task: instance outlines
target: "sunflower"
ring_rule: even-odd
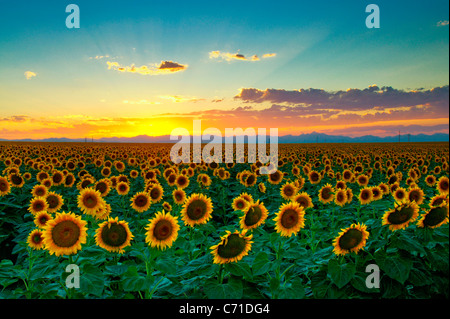
[[[352,171],[348,169],[345,169],[342,173],[342,177],[345,182],[350,182],[352,179],[354,175]]]
[[[276,171],[270,174],[268,174],[268,182],[271,184],[275,185],[281,183],[282,180],[284,176],[282,172],[278,170],[276,170]]]
[[[86,214],[95,215],[96,211],[97,211],[104,206],[105,206],[105,203],[101,196],[100,192],[97,191],[92,188],[84,188],[78,196],[77,201],[78,206],[81,210],[82,212]]]
[[[9,174],[8,178],[9,178],[10,183],[12,187],[21,188],[25,184],[25,180],[20,174],[16,173],[12,174]]]
[[[45,211],[47,211],[48,207],[48,204],[44,197],[33,197],[30,201],[30,205],[28,209],[33,215],[35,215],[40,212]]]
[[[115,219],[111,218],[107,218],[109,219],[100,224],[96,231],[95,237],[95,241],[98,246],[103,248],[110,252],[114,252],[123,253],[125,247],[129,246],[131,241],[134,237],[130,230],[127,221],[119,221],[117,216]]]
[[[268,211],[265,207],[263,203],[259,201],[250,203],[249,204],[244,211],[244,215],[240,219],[240,225],[242,229],[252,229],[256,228],[265,222],[268,215]]]
[[[449,186],[450,186],[449,182],[449,178],[446,176],[441,176],[437,182],[436,188],[439,192],[441,194],[448,194],[449,192]]]
[[[193,227],[196,225],[205,223],[211,218],[211,214],[213,210],[213,205],[211,199],[202,194],[194,193],[188,198],[186,200],[181,211],[182,219],[186,225]]]
[[[399,187],[393,192],[393,196],[396,201],[401,201],[407,198],[407,191],[403,188],[402,187]]]
[[[111,183],[109,179],[105,178],[103,178],[95,183],[94,188],[95,190],[99,191],[102,197],[103,197],[107,196],[111,189],[110,184]]]
[[[116,186],[116,190],[119,195],[127,195],[130,189],[130,187],[128,183],[127,182],[121,181],[122,182],[118,182]]]
[[[33,188],[31,192],[31,193],[33,196],[34,197],[45,197],[47,195],[48,191],[48,190],[44,185],[36,184]]]
[[[174,189],[172,193],[172,195],[173,199],[176,204],[180,205],[184,203],[186,199],[186,194],[184,190],[182,189]]]
[[[440,206],[443,202],[447,202],[448,204],[449,198],[448,200],[448,195],[444,194],[439,194],[430,199],[429,205],[430,207],[435,206]]]
[[[369,181],[369,177],[367,175],[361,174],[356,177],[356,182],[357,180],[358,185],[364,187],[368,185]]]
[[[165,202],[162,204],[163,209],[168,212],[171,212],[172,210],[172,206],[169,204],[171,203]]]
[[[36,250],[39,250],[44,248],[43,237],[43,232],[40,230],[39,229],[35,229],[30,232],[28,237],[27,240],[28,246]]]
[[[129,200],[133,203],[131,203],[131,207],[138,212],[142,213],[149,209],[149,208],[151,204],[151,200],[147,192],[138,192]]]
[[[64,187],[72,187],[75,182],[75,177],[72,173],[68,173],[65,177],[64,182]]]
[[[43,232],[44,242],[45,247],[51,255],[54,254],[57,256],[64,255],[69,255],[76,254],[81,248],[81,244],[86,243],[87,231],[86,226],[87,222],[82,220],[81,217],[70,212],[68,213],[63,212],[61,213],[57,213],[55,218],[47,222]]]
[[[250,203],[242,197],[241,196],[237,196],[239,197],[234,198],[232,203],[232,207],[234,211],[238,210],[245,211],[250,205]]]
[[[383,195],[383,191],[381,190],[379,186],[372,186],[371,189],[373,197],[372,201],[374,201],[382,199]]]
[[[369,232],[366,230],[367,226],[363,224],[353,224],[349,227],[345,229],[341,229],[341,231],[337,237],[333,241],[333,245],[334,247],[333,252],[337,255],[344,255],[348,253],[355,252],[356,254],[362,249],[363,249],[369,236]]]
[[[233,234],[227,230],[225,235],[221,237],[221,239],[219,243],[210,247],[212,256],[214,256],[213,263],[218,264],[222,264],[240,261],[244,256],[248,255],[248,253],[251,249],[252,240],[252,235],[246,236],[245,237],[247,229],[240,232],[236,230]]]
[[[61,195],[54,192],[48,192],[46,196],[45,195],[46,202],[47,200],[48,207],[47,211],[52,213],[56,212],[63,206],[64,202],[64,201]]]
[[[419,207],[415,202],[411,202],[406,199],[395,203],[394,209],[386,211],[382,218],[382,225],[389,225],[389,229],[393,231],[405,228],[418,217]]]
[[[150,198],[153,203],[156,203],[162,200],[164,192],[162,187],[159,183],[155,183],[149,188],[148,193]]]
[[[449,206],[448,202],[443,202],[438,206],[433,206],[424,214],[421,217],[417,222],[417,227],[424,228],[424,227],[431,228],[436,228],[441,226],[449,222]]]
[[[211,184],[211,179],[208,174],[206,174],[202,173],[197,176],[197,181],[199,185],[205,187],[209,187]]]
[[[298,190],[297,189],[293,183],[285,183],[280,189],[280,195],[286,200],[291,200],[296,195]]]
[[[175,184],[177,187],[178,188],[182,189],[186,188],[189,184],[189,182],[190,182],[188,177],[184,175],[179,175],[176,177]]]
[[[52,219],[51,215],[49,214],[45,211],[41,211],[34,216],[34,223],[37,227],[42,228],[44,228],[47,222]]]
[[[385,195],[389,194],[390,190],[389,191],[389,186],[385,183],[380,183],[378,186],[378,188],[382,191],[383,195]]]
[[[327,204],[333,201],[334,199],[334,188],[329,184],[325,184],[319,191],[319,201],[323,203],[323,204]]]
[[[300,229],[304,227],[305,218],[304,217],[304,208],[296,202],[290,202],[282,205],[274,218],[275,226],[275,230],[283,236],[285,237],[289,237],[293,235],[297,235]]]
[[[251,197],[253,196],[245,192],[242,193],[238,196],[241,197],[249,203],[253,203],[254,201],[253,197]]]
[[[173,243],[177,238],[180,227],[178,223],[178,218],[171,215],[163,210],[162,212],[158,212],[153,219],[149,220],[150,222],[145,229],[147,230],[145,242],[154,247],[164,250],[171,247]]]
[[[351,188],[347,188],[346,190],[347,200],[347,204],[350,204],[352,202],[353,198],[353,192]]]
[[[11,189],[11,187],[8,181],[5,177],[0,176],[0,196],[4,196],[10,193]]]
[[[94,219],[104,220],[108,219],[109,216],[111,212],[111,208],[110,204],[106,203],[105,204],[105,205],[100,207],[93,215],[96,218]]]
[[[369,204],[373,199],[373,196],[372,189],[368,187],[363,187],[365,188],[361,189],[359,196],[359,201],[361,205]]]
[[[347,193],[346,189],[341,189],[339,188],[335,194],[334,203],[337,205],[342,207],[343,206],[347,203],[348,198],[347,197]]]
[[[251,187],[255,185],[257,181],[257,175],[254,173],[249,173],[245,179],[243,185],[246,187]]]
[[[320,183],[322,177],[321,174],[314,170],[313,170],[308,173],[308,177],[311,184],[316,184]]]
[[[433,187],[436,183],[436,177],[433,175],[428,175],[427,177],[426,175],[425,181],[426,183],[429,187]]]
[[[414,201],[418,204],[416,205],[420,205],[423,203],[424,199],[424,193],[422,189],[418,187],[414,187],[409,190],[407,194],[407,197],[409,201]]]
[[[261,181],[258,185],[258,189],[261,193],[265,193],[266,191],[266,187],[264,183],[262,182]]]
[[[55,170],[57,171],[54,171],[51,177],[53,185],[55,186],[59,186],[59,185],[63,184],[65,176],[62,173],[62,172]]]
[[[296,202],[306,210],[307,208],[311,208],[314,206],[311,198],[307,192],[303,192],[298,194],[291,200],[294,202]]]

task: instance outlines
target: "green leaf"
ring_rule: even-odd
[[[342,288],[348,283],[352,280],[356,272],[356,269],[354,264],[347,263],[343,264],[339,264],[339,261],[335,259],[331,259],[328,264],[328,273],[330,276],[331,280],[338,288]]]
[[[104,286],[104,276],[101,270],[97,267],[93,266],[89,264],[85,264],[80,271],[80,288],[84,293],[88,294],[92,294],[98,297],[101,297],[103,292]]]
[[[241,279],[237,279],[234,277],[232,275],[227,284],[219,284],[216,279],[210,279],[205,283],[204,288],[205,293],[209,299],[238,299],[242,298],[243,290],[242,281]]]
[[[410,236],[404,235],[402,234],[394,239],[391,244],[390,246],[405,250],[409,252],[418,252],[424,255],[426,254],[426,252],[422,244],[415,240],[414,236]]]
[[[311,277],[311,286],[313,293],[313,294],[316,299],[320,299],[324,298],[331,284],[331,283],[327,276],[327,272],[325,270],[321,270],[315,274]]]
[[[282,285],[282,287],[280,287],[280,292],[278,297],[281,299],[303,299],[305,295],[305,289],[301,281],[301,279],[297,278],[295,278],[292,282],[285,284],[287,285]]]
[[[356,274],[350,282],[353,287],[358,290],[365,293],[377,293],[381,290],[378,288],[368,288],[366,282],[367,276],[365,277],[361,275]]]
[[[177,263],[172,260],[168,258],[161,258],[161,257],[157,259],[155,264],[155,268],[160,271],[164,274],[175,274],[177,269]]]
[[[375,259],[377,264],[383,272],[384,272],[391,278],[396,280],[402,284],[408,279],[410,271],[412,267],[413,262],[410,258],[403,256],[400,254],[387,255],[384,251],[380,250],[375,253]]]
[[[154,281],[154,277],[152,276],[144,276],[140,275],[137,271],[137,268],[134,266],[130,266],[126,272],[122,275],[122,286],[125,292],[126,291],[137,291],[148,290],[150,286]]]
[[[230,263],[225,265],[226,270],[227,270],[232,274],[238,277],[244,277],[249,279],[252,278],[252,272],[249,265],[245,262],[242,261],[235,263]]]
[[[268,272],[271,266],[267,253],[263,252],[259,252],[256,256],[253,262],[252,267],[253,276],[256,276],[264,274]]]

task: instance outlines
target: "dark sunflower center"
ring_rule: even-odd
[[[337,197],[337,201],[339,202],[343,202],[345,198],[343,194],[342,193],[338,193],[336,199]]]
[[[237,234],[232,234],[228,236],[228,238],[226,244],[219,245],[218,248],[218,255],[223,258],[233,258],[237,256],[243,252],[244,251],[246,242],[244,238],[242,238]]]
[[[159,240],[164,240],[170,237],[172,233],[173,227],[170,221],[166,220],[163,219],[158,222],[157,223],[154,228],[153,233],[154,237]]]
[[[38,235],[34,235],[32,239],[35,244],[39,244],[42,240],[42,237],[41,236],[37,234]]]
[[[289,197],[290,195],[291,197],[294,193],[294,191],[292,187],[285,187],[284,190],[284,194]]]
[[[440,186],[441,189],[445,191],[449,189],[449,182],[444,180],[445,181],[441,181]]]
[[[94,208],[97,204],[97,199],[94,195],[90,195],[90,194],[83,198],[83,202],[86,207],[90,208]]]
[[[409,207],[404,207],[399,210],[397,210],[389,215],[388,218],[389,223],[395,225],[402,224],[408,221],[413,215],[413,208]]]
[[[49,208],[53,208],[57,207],[59,203],[59,199],[54,195],[49,195],[47,198],[47,202],[49,206]]]
[[[106,193],[107,187],[106,183],[102,182],[100,183],[98,183],[95,188],[97,190],[101,193],[103,194],[105,191]]]
[[[36,211],[40,211],[42,210],[44,206],[42,202],[38,201],[34,203],[33,206],[34,210]]]
[[[316,173],[313,173],[310,175],[311,181],[318,181],[319,177],[320,176]]]
[[[340,237],[339,241],[339,245],[342,249],[349,250],[357,246],[362,240],[362,232],[356,229],[351,228],[347,231]]]
[[[86,180],[81,183],[81,188],[85,188],[86,187],[90,184],[92,183],[88,180]]]
[[[205,202],[199,199],[193,201],[188,205],[187,209],[187,213],[188,217],[192,220],[196,220],[200,219],[205,215],[207,210],[207,206]]]
[[[432,204],[432,206],[438,206],[442,204],[444,200],[443,198],[437,198]]]
[[[182,194],[178,193],[175,193],[175,197],[177,201],[181,201],[183,198]]]
[[[261,220],[262,214],[261,208],[258,206],[251,206],[246,214],[244,221],[247,226],[251,226],[257,223]]]
[[[271,180],[274,181],[278,181],[280,179],[280,175],[279,172],[275,172],[275,173],[269,175]]]
[[[186,179],[184,178],[178,178],[178,183],[181,187],[182,186],[186,184]]]
[[[44,196],[45,194],[45,190],[42,188],[37,188],[35,194],[38,196]]]
[[[300,197],[295,201],[299,204],[301,205],[299,206],[306,207],[308,206],[308,202],[306,198],[302,197]]]
[[[330,198],[332,193],[330,188],[326,187],[328,188],[324,188],[322,191],[322,198],[326,200]]]
[[[41,218],[40,216],[39,223],[43,225],[48,221],[48,218],[45,216],[42,216]]]
[[[403,199],[405,197],[405,193],[402,191],[398,191],[397,190],[396,195],[398,199]]]
[[[79,226],[72,221],[67,220],[59,223],[52,229],[52,237],[53,241],[57,246],[62,247],[70,247],[74,245],[78,241],[80,234],[80,230]]]
[[[416,201],[417,202],[421,197],[419,192],[417,191],[411,191],[409,195],[409,199],[412,201]]]
[[[440,223],[446,218],[447,214],[447,209],[444,207],[434,207],[436,208],[432,208],[426,216],[423,222],[425,226],[431,227],[434,226],[438,225]]]
[[[55,174],[54,176],[53,174],[53,180],[56,184],[57,183],[61,182],[62,178],[63,177],[59,174]]]
[[[159,198],[160,194],[160,192],[158,188],[153,188],[150,193],[150,195],[152,199],[156,199]]]
[[[291,209],[287,209],[287,210],[283,212],[281,219],[281,224],[284,228],[289,229],[297,225],[299,218],[298,214],[295,210]]]
[[[67,177],[66,175],[65,183],[66,185],[70,185],[72,183],[73,179],[74,178],[70,175],[68,175]]]
[[[116,247],[123,245],[126,241],[128,237],[128,235],[126,230],[124,226],[119,224],[113,223],[109,224],[109,228],[107,224],[102,230],[101,235],[102,240],[106,245]]]
[[[15,185],[19,185],[21,184],[23,180],[22,177],[21,177],[18,175],[12,175],[11,178],[11,182]]]
[[[144,207],[148,202],[147,198],[145,197],[147,196],[142,195],[138,195],[135,200],[135,205],[139,207]]]
[[[255,181],[255,177],[252,175],[251,175],[247,177],[246,182],[247,185],[252,185]],[[223,172],[222,175],[221,177],[223,177]]]
[[[379,189],[373,189],[372,192],[374,197],[378,197],[380,194],[381,193],[377,190]]]
[[[2,181],[0,181],[0,191],[6,191],[8,188],[8,184],[7,186],[6,182]]]
[[[370,195],[368,191],[363,191],[361,195],[361,198],[364,200],[366,200],[370,198]]]
[[[240,200],[236,202],[236,207],[240,209],[241,209],[245,207],[245,202],[244,200]]]

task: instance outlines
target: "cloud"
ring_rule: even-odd
[[[159,98],[169,100],[172,102],[176,103],[185,102],[193,102],[204,101],[206,100],[202,98],[192,97],[188,97],[176,95],[167,95],[163,96],[159,96]]]
[[[217,51],[213,51],[209,52],[209,58],[212,59],[218,59],[228,61],[236,60],[245,61],[260,61],[260,60],[259,56],[255,54],[249,57],[247,57],[242,54],[238,53],[234,53]],[[276,53],[268,53],[261,55],[263,59],[272,57],[276,56]]]
[[[89,59],[93,59],[98,60],[105,58],[109,58],[111,56],[107,55],[98,55],[94,57],[89,57]]]
[[[35,77],[38,75],[34,72],[30,71],[26,71],[24,74],[27,80],[32,79],[30,78]]]
[[[439,27],[443,26],[447,26],[449,25],[449,21],[447,20],[442,20],[438,22],[437,25]]]
[[[112,69],[121,72],[131,73],[135,73],[143,75],[151,75],[170,74],[178,72],[183,71],[187,69],[188,65],[183,65],[175,62],[169,61],[163,61],[158,65],[149,66],[145,65],[137,67],[133,64],[130,66],[123,66],[116,62],[107,61],[108,70]]]
[[[424,108],[431,106],[437,110],[442,110],[448,106],[449,100],[449,86],[436,87],[428,90],[423,89],[407,91],[403,90],[395,89],[389,86],[380,87],[373,85],[363,89],[350,89],[338,91],[326,91],[322,89],[316,89],[312,88],[295,90],[273,89],[260,90],[255,88],[242,88],[239,93],[234,98],[245,102],[260,103],[266,102],[277,103],[283,103],[295,105],[301,105],[308,108],[361,111],[375,109],[382,110],[387,108],[400,107],[423,106]]]

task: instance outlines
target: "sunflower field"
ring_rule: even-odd
[[[283,299],[388,298],[417,299],[449,296],[449,143],[325,144],[279,144],[278,164],[269,175],[260,174],[261,162],[215,163],[172,163],[169,156],[171,144],[40,143],[0,142],[0,298],[61,299],[69,298],[172,299]]]

